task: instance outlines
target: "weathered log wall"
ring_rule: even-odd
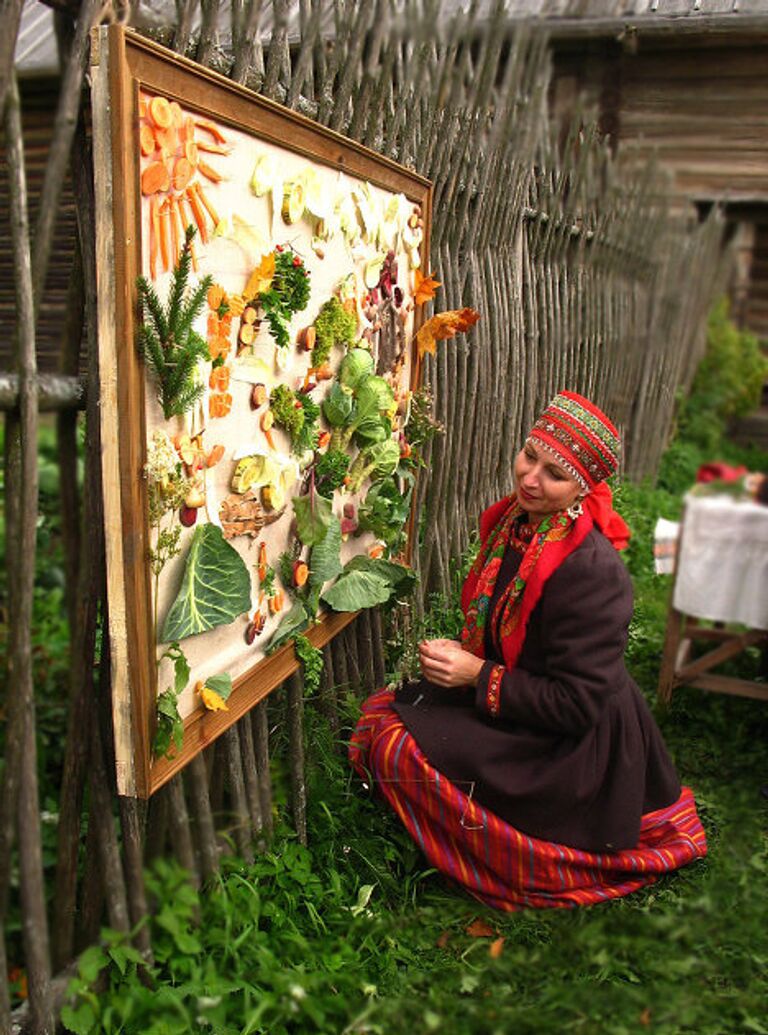
[[[444,287],[440,307],[475,306],[483,314],[470,339],[449,345],[426,367],[446,434],[435,440],[418,494],[424,539],[417,552],[424,590],[446,587],[451,561],[465,549],[481,506],[507,490],[515,448],[539,406],[561,385],[584,390],[615,415],[625,431],[628,472],[634,477],[653,473],[671,424],[675,393],[691,376],[702,345],[701,325],[721,270],[720,233],[716,215],[700,226],[687,226],[669,216],[664,183],[652,169],[626,174],[593,132],[578,125],[566,141],[550,138],[544,113],[549,74],[546,41],[541,35],[508,26],[502,13],[482,23],[467,14],[443,15],[440,0],[363,3],[304,0],[203,5],[199,30],[196,0],[181,0],[165,41],[433,178],[436,190],[432,264]],[[49,1032],[64,982],[51,979],[96,935],[103,919],[126,932],[145,910],[141,860],[173,851],[199,882],[215,872],[222,846],[232,842],[245,857],[270,835],[273,815],[269,760],[272,720],[286,732],[293,820],[300,838],[306,838],[301,682],[294,679],[242,720],[145,805],[114,796],[109,723],[109,644],[101,639],[104,606],[94,292],[93,200],[87,140],[81,124],[72,150],[72,102],[83,82],[82,40],[98,5],[83,2],[77,24],[57,16],[70,61],[50,151],[46,191],[31,244],[26,218],[24,162],[16,104],[7,104],[5,164],[14,199],[16,379],[6,383],[6,552],[9,564],[9,666],[15,688],[6,705],[6,760],[0,787],[0,915],[7,915],[13,861],[20,859],[23,943],[31,997],[19,1021],[34,1033]],[[36,491],[33,467],[38,397],[34,358],[35,311],[45,311],[45,280],[63,159],[70,151],[78,234],[60,368],[66,376],[87,369],[85,480],[81,491],[77,479],[76,420],[63,408],[58,423],[72,655],[53,906],[46,906],[39,835],[40,812],[34,751],[34,696],[29,661]],[[325,680],[316,706],[337,724],[337,693],[368,688],[384,682],[384,634],[378,613],[365,613],[325,650]],[[0,1033],[10,1030],[10,1000],[0,980]],[[6,66],[0,69],[0,94],[16,88]],[[7,4],[0,32],[12,31],[15,4]],[[272,34],[263,40],[259,19],[269,5]],[[218,48],[231,25],[235,59]],[[291,37],[288,16],[297,11],[300,33]],[[84,364],[76,354],[82,337],[88,343]],[[0,936],[0,973],[5,973],[5,943]]]

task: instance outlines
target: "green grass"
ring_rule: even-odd
[[[157,1035],[197,1031],[218,1035],[344,1033],[475,1035],[531,1033],[744,1035],[768,1031],[764,1016],[768,990],[768,856],[765,833],[766,805],[759,788],[768,781],[768,710],[762,703],[679,689],[670,710],[657,716],[684,782],[693,787],[709,839],[709,857],[625,899],[582,910],[501,914],[481,906],[432,870],[391,813],[350,774],[343,751],[360,703],[351,695],[344,704],[345,727],[335,742],[322,718],[308,708],[309,849],[302,848],[283,824],[270,850],[250,867],[230,859],[214,885],[198,900],[175,868],[165,863],[150,877],[157,907],[150,923],[157,960],[149,981],[139,982],[132,960],[109,961],[120,945],[94,951],[88,976],[103,966],[111,991],[84,999],[67,1019],[73,1031]],[[637,605],[628,654],[630,668],[653,706],[665,624],[669,579],[652,575],[651,533],[657,515],[676,516],[681,492],[663,487],[620,487],[616,498],[636,532],[627,560],[634,581]],[[455,622],[455,601],[434,600],[423,627],[436,634]],[[474,918],[482,918],[504,942],[497,959],[489,952],[492,938],[472,937],[467,929]],[[279,790],[284,778],[278,764],[274,777]],[[758,662],[754,655],[744,662],[748,670]]]

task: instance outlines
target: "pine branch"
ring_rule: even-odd
[[[192,325],[203,309],[206,303],[207,293],[213,282],[212,276],[206,275],[181,309],[176,326],[176,336],[180,341],[185,335],[193,333],[191,329]]]
[[[195,228],[191,225],[186,228],[184,244],[180,254],[178,263],[174,269],[171,290],[168,300],[167,317],[167,325],[174,338],[178,340],[181,336],[179,322],[183,314],[183,302],[191,269],[191,251],[192,241],[195,235]]]
[[[212,276],[205,276],[185,303],[185,297],[191,265],[191,242],[194,235],[194,228],[189,227],[185,235],[185,242],[179,262],[175,268],[166,307],[164,308],[152,284],[144,276],[137,278],[137,286],[144,313],[144,323],[138,330],[137,345],[157,383],[158,397],[166,419],[176,415],[182,415],[200,399],[204,391],[204,385],[198,382],[197,371],[199,360],[210,360],[208,346],[204,338],[193,330],[192,325],[205,306],[207,293],[212,283]]]
[[[148,313],[154,323],[159,341],[164,343],[168,338],[169,330],[162,304],[152,284],[143,276],[139,276],[137,280],[139,299],[144,315]]]

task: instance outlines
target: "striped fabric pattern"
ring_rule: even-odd
[[[458,788],[431,766],[393,708],[393,691],[384,688],[368,698],[350,744],[350,760],[360,776],[384,796],[432,865],[464,887],[470,894],[489,906],[511,912],[525,907],[567,908],[590,905],[622,896],[656,881],[658,877],[706,855],[705,833],[697,815],[692,792],[686,787],[672,806],[643,816],[639,845],[634,849],[602,854],[584,851],[526,836],[472,800],[472,787]]]

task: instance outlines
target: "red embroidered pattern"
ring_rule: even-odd
[[[501,685],[504,673],[504,667],[500,665],[494,665],[490,672],[486,694],[486,708],[489,714],[494,717],[498,716],[500,709],[500,697]]]
[[[466,649],[482,658],[485,626],[489,618],[489,606],[507,542],[515,541],[514,524],[524,509],[513,496],[508,507],[482,547],[473,565],[472,572],[478,580],[474,596],[466,609],[464,626],[461,637]],[[501,638],[510,634],[519,624],[519,605],[527,582],[546,545],[565,539],[573,526],[573,519],[564,511],[545,517],[537,527],[530,542],[525,547],[525,552],[516,576],[499,599],[495,614]]]

